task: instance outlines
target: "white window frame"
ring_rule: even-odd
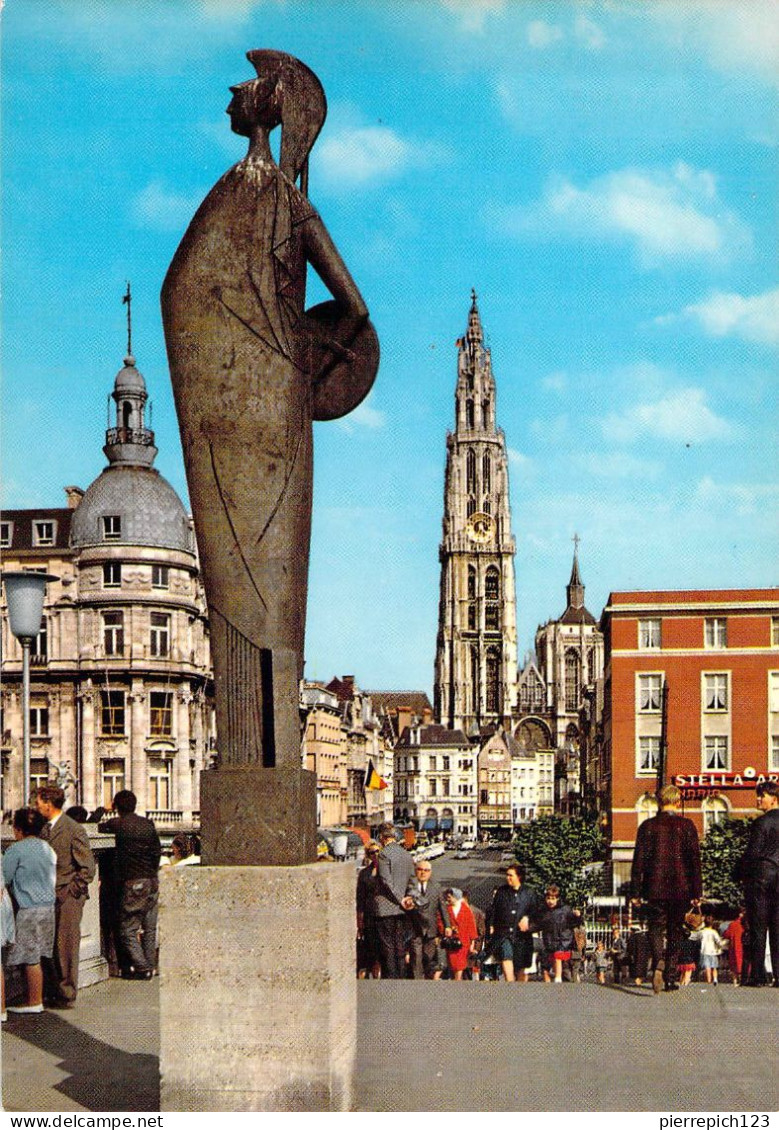
[[[724,617],[715,617],[704,619],[704,645],[707,650],[722,650],[727,648],[727,619]]]
[[[728,713],[730,709],[730,672],[704,672],[702,676],[703,682],[703,707],[704,713]]]
[[[122,579],[122,564],[118,561],[108,561],[103,563],[102,579],[102,586],[104,589],[121,587]],[[111,574],[115,575],[116,579],[108,579]]]
[[[122,610],[110,609],[103,612],[101,616],[103,643],[103,650],[106,657],[122,657],[124,653],[124,614]],[[109,622],[107,617],[119,617],[115,622]]]
[[[150,657],[165,659],[170,657],[171,639],[171,619],[170,614],[154,611],[150,612]],[[155,617],[159,618],[157,623],[154,622]]]
[[[38,547],[52,546],[56,543],[57,527],[57,521],[50,519],[33,520],[33,546]]]
[[[156,589],[162,589],[167,590],[170,586],[170,566],[161,564],[152,564],[152,587]]]
[[[0,548],[10,548],[13,542],[14,522],[3,520],[0,524]]]
[[[637,739],[637,760],[636,764],[637,776],[656,776],[659,763],[661,742],[661,735],[639,735]]]
[[[775,648],[779,647],[779,617],[772,617],[771,624],[771,647]]]
[[[111,807],[114,795],[125,788],[125,760],[121,758],[103,758],[101,762],[101,778],[102,802],[105,807]],[[117,769],[116,766],[121,766],[121,770]]]
[[[149,757],[147,769],[148,777],[148,811],[172,811],[173,769],[173,763],[171,758],[163,758]],[[159,803],[162,798],[161,787],[162,784],[167,802],[163,804]]]
[[[121,515],[112,514],[102,516],[102,536],[104,541],[117,541],[121,540],[122,534],[122,522]]]
[[[769,754],[769,771],[774,772],[779,772],[779,734],[773,734],[771,737],[771,744]]]
[[[662,646],[662,622],[661,618],[646,618],[638,621],[638,645],[640,650],[659,650]]]
[[[658,714],[662,712],[662,697],[664,672],[639,672],[636,676],[637,680],[636,689],[636,713],[644,715],[649,714]],[[643,705],[645,698],[647,704]]]
[[[707,772],[729,771],[731,755],[729,734],[708,734],[703,736],[702,743],[702,769]],[[722,752],[724,749],[724,757]]]
[[[29,713],[30,733],[30,737],[50,737],[50,732],[49,726],[50,720],[49,705],[31,704]]]

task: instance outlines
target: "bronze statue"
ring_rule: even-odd
[[[259,77],[233,87],[228,113],[233,131],[249,138],[248,155],[225,173],[199,207],[173,259],[162,289],[163,323],[209,612],[216,691],[218,745],[222,764],[299,767],[298,686],[302,673],[312,492],[312,420],[334,419],[355,408],[372,387],[378,365],[378,342],[361,295],[307,195],[307,158],[325,119],[326,101],[319,80],[302,62],[282,52],[262,50],[247,53]],[[334,299],[305,311],[306,264],[312,265]],[[268,135],[281,125],[280,164],[272,156]]]

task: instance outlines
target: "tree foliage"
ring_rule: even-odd
[[[600,886],[600,868],[583,871],[585,865],[602,861],[605,856],[605,839],[595,817],[567,817],[549,816],[522,825],[515,836],[513,847],[518,860],[524,864],[526,871],[526,883],[541,893],[550,884],[557,884],[561,889],[563,899],[573,908],[583,908]]]
[[[714,824],[708,831],[701,844],[701,858],[704,893],[707,898],[723,901],[735,910],[743,900],[742,885],[737,875],[737,867],[746,847],[752,818],[727,820]]]

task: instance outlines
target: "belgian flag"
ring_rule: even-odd
[[[388,787],[387,782],[378,774],[373,765],[372,760],[369,760],[365,780],[365,789],[381,790]]]

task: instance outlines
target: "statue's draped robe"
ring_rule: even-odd
[[[309,202],[273,163],[246,160],[231,168],[206,197],[191,223],[169,269],[162,291],[163,320],[186,469],[210,618],[220,752],[230,763],[263,763],[263,730],[268,724],[268,678],[262,663],[272,655],[274,691],[285,698],[297,718],[297,683],[302,673],[312,489],[311,379],[308,370],[308,337],[304,328],[305,272],[305,224],[320,222]]]

